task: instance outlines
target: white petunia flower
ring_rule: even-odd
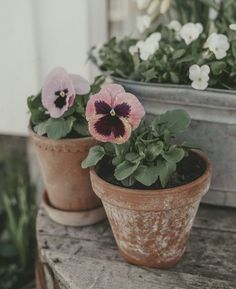
[[[182,39],[180,37],[180,33],[179,33],[182,27],[182,26],[179,21],[175,20],[171,21],[167,26],[167,28],[174,31],[176,35],[176,39],[178,40]]]
[[[229,27],[230,29],[236,31],[236,24],[231,24]]]
[[[161,14],[165,14],[168,10],[169,9],[171,4],[171,0],[162,0],[160,7],[160,12]]]
[[[211,52],[212,51],[215,55],[216,59],[220,60],[221,59],[225,57],[227,53],[226,53],[230,46],[227,36],[220,34],[213,33],[208,37],[207,42],[207,46]]]
[[[218,12],[216,9],[211,7],[209,10],[209,12],[208,16],[210,20],[215,20],[217,17],[219,13]]]
[[[180,36],[185,42],[187,46],[197,39],[203,30],[203,28],[202,24],[198,23],[194,24],[195,23],[188,23],[184,25],[183,25],[180,31]]]
[[[130,46],[129,48],[129,52],[131,55],[135,55],[133,54],[138,53],[138,49],[137,45],[132,45],[134,46]]]
[[[140,54],[140,58],[145,61],[156,52],[159,48],[159,42],[161,39],[161,34],[158,32],[154,32],[156,33],[152,33],[146,40],[142,41],[138,41],[138,43],[136,45],[139,50]]]
[[[210,20],[215,20],[217,17],[219,13],[219,11],[212,7],[210,7],[208,16]],[[214,0],[215,3],[219,5],[218,6],[221,4],[222,0]]]
[[[136,3],[139,10],[143,10],[147,8],[150,2],[150,0],[135,0]]]
[[[146,29],[150,27],[151,23],[151,17],[148,15],[141,15],[143,16],[138,16],[137,19],[137,27],[140,33],[143,33]]]
[[[191,81],[192,79],[192,84],[191,84],[194,89],[201,90],[205,90],[208,86],[209,77],[210,69],[208,65],[198,66],[196,63],[189,68],[189,77]]]

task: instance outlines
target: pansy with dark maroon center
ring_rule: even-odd
[[[108,141],[116,143],[122,143],[126,142],[129,138],[133,129],[137,127],[145,113],[143,107],[137,98],[137,97],[130,93],[126,93],[123,87],[115,84],[111,84],[106,86],[98,93],[90,97],[87,105],[86,112],[86,117],[89,123],[89,128],[90,132],[97,140],[105,142]]]
[[[78,75],[68,74],[64,68],[58,67],[51,71],[46,78],[42,90],[42,104],[47,110],[50,116],[54,118],[59,118],[73,105],[76,94],[80,95],[87,94],[90,90],[90,86],[87,80]]]

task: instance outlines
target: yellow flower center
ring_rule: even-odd
[[[61,97],[65,97],[65,92],[63,91],[61,91],[60,94]]]
[[[110,109],[112,110],[110,112],[111,116],[115,116],[116,114],[114,109]]]

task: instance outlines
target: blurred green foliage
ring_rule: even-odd
[[[21,288],[31,281],[34,277],[35,239],[35,232],[34,228],[35,224],[35,214],[36,210],[35,197],[35,193],[33,188],[30,184],[28,171],[26,151],[21,146],[17,147],[17,145],[11,147],[1,144],[0,161],[0,289],[12,289]]]

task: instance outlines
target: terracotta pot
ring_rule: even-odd
[[[207,166],[202,176],[190,183],[170,189],[150,190],[142,190],[130,189],[113,185],[105,181],[99,177],[94,169],[90,169],[90,175],[93,188],[95,193],[101,198],[109,220],[118,246],[121,254],[126,261],[138,265],[151,267],[166,268],[174,266],[180,259],[184,253],[187,241],[201,198],[209,190],[211,175],[211,165],[208,159],[202,154],[193,151]]]
[[[81,162],[88,155],[89,148],[97,143],[93,138],[89,137],[74,139],[53,140],[46,137],[39,136],[30,129],[30,136],[34,146],[41,169],[50,204],[54,208],[66,211],[78,211],[94,209],[102,205],[100,200],[93,192],[89,176],[89,171],[81,168]]]

